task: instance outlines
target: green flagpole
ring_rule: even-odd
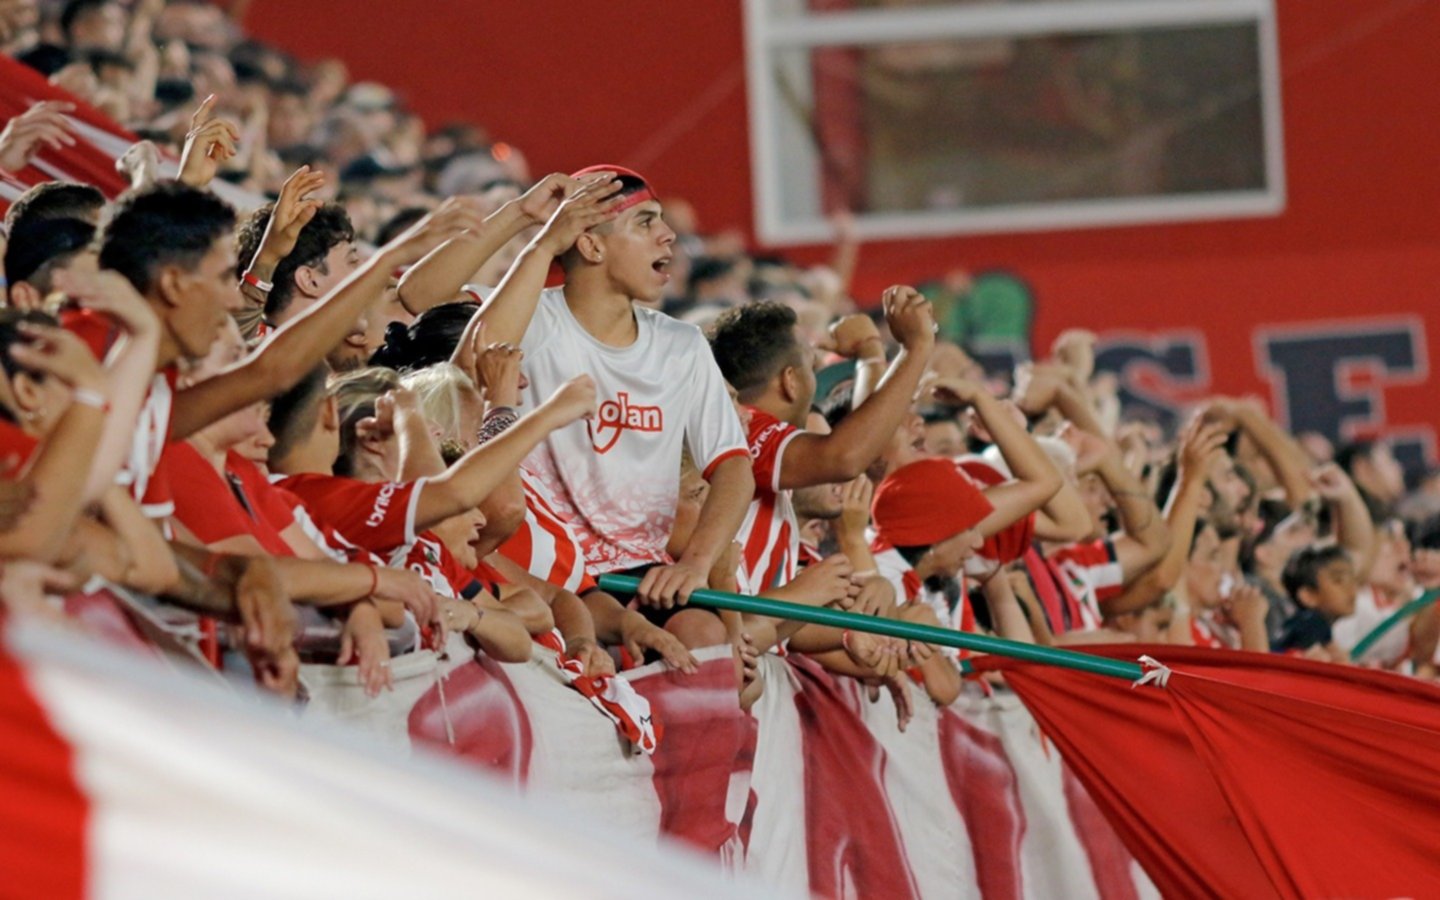
[[[920,624],[873,617],[822,607],[812,607],[760,597],[752,597],[705,589],[693,591],[689,602],[694,605],[723,609],[877,634],[1003,656],[1135,681],[1142,677],[1144,669],[1138,664],[1087,654]],[[608,574],[600,576],[599,587],[613,594],[632,595],[639,588],[640,578]]]

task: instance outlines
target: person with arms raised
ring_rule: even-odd
[[[755,490],[745,436],[701,331],[638,304],[658,301],[665,291],[675,236],[650,185],[635,173],[596,167],[554,183],[555,210],[479,313],[490,340],[519,344],[526,355],[527,401],[534,403],[580,371],[594,375],[599,389],[600,410],[592,424],[555,430],[527,460],[525,465],[580,538],[591,572],[643,572],[637,599],[666,619],[665,626],[692,647],[723,643],[728,636],[718,617],[701,610],[672,611],[707,583],[708,573],[732,542]],[[679,558],[672,562],[665,552],[678,497],[681,452],[687,446],[710,487],[698,525]],[[564,287],[544,289],[551,263],[558,259],[567,276]]]

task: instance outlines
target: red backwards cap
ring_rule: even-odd
[[[621,166],[600,164],[588,166],[570,174],[572,178],[581,178],[588,175],[609,172],[619,176],[624,176],[642,182],[645,187],[621,198],[616,212],[622,212],[631,207],[650,200],[659,200],[648,180],[635,171]]]
[[[881,538],[895,547],[912,547],[933,545],[973,527],[993,511],[993,506],[969,477],[949,459],[933,458],[914,462],[891,473],[877,488],[872,505],[872,517]]]

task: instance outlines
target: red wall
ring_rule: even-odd
[[[871,296],[887,283],[925,279],[953,266],[1011,269],[1031,282],[1038,298],[1037,348],[1066,326],[1142,331],[1188,328],[1202,331],[1215,390],[1272,392],[1251,345],[1257,327],[1319,318],[1348,321],[1378,314],[1411,314],[1424,322],[1416,337],[1440,340],[1440,7],[1418,0],[1279,0],[1288,204],[1283,216],[1254,220],[875,244],[865,247],[858,287]],[[693,200],[707,226],[750,225],[751,209],[740,3],[685,4],[647,0],[595,6],[557,0],[498,3],[395,0],[360,20],[355,4],[338,0],[254,0],[250,29],[304,56],[339,55],[357,75],[399,88],[428,119],[473,118],[525,151],[536,171],[567,169],[602,160],[644,169],[666,192]],[[1388,424],[1400,426],[1440,423],[1428,383],[1382,390]]]

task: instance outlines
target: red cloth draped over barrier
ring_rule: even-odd
[[[1147,653],[1172,670],[1166,686],[1131,686],[1122,680],[991,657],[978,665],[1001,670],[1165,896],[1398,897],[1440,894],[1440,688],[1395,675],[1283,657],[1193,648],[1130,646],[1095,648],[1100,655],[1131,660]]]

